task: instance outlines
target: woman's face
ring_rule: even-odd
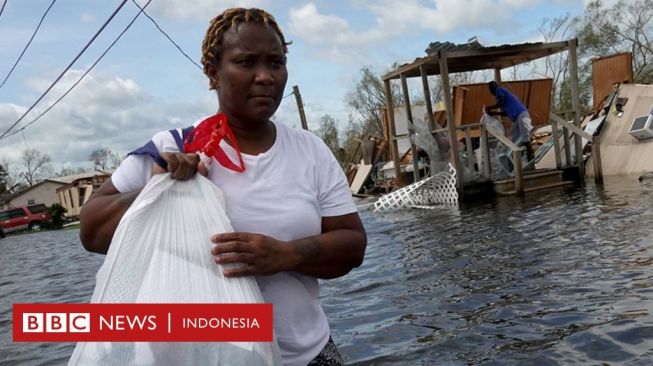
[[[218,91],[220,106],[220,111],[244,123],[253,123],[267,122],[274,113],[280,104],[287,79],[286,59],[283,46],[279,38],[273,29],[267,26],[259,24],[243,23],[236,28],[232,28],[224,34],[221,59],[217,67],[209,67],[209,76],[213,79]]]

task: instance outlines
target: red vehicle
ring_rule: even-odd
[[[0,211],[0,227],[3,229],[4,233],[27,229],[37,231],[41,229],[42,223],[51,219],[51,217],[47,212],[47,207],[43,204],[38,204],[36,205],[26,206]]]

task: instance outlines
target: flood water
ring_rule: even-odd
[[[333,337],[348,364],[469,365],[653,365],[653,197],[653,182],[639,183],[635,177],[608,178],[603,189],[590,184],[582,189],[553,190],[529,194],[526,199],[510,197],[443,210],[411,210],[382,214],[362,211],[369,242],[365,263],[345,277],[323,282],[321,297],[331,323]],[[16,235],[0,240],[0,364],[65,364],[75,345],[67,343],[11,343],[11,304],[18,302],[86,302],[93,290],[95,273],[103,261],[103,256],[86,253],[79,243],[77,230]]]

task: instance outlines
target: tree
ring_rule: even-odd
[[[350,162],[359,163],[354,161],[354,153],[360,141],[362,134],[363,130],[363,126],[355,121],[350,119],[350,120],[344,131],[341,132],[340,137],[340,145],[343,150],[342,163]]]
[[[85,173],[86,171],[87,170],[81,167],[75,168],[63,167],[52,176],[57,177],[61,177],[78,174]]]
[[[89,156],[89,160],[94,164],[94,169],[104,171],[108,169],[112,169],[116,168],[120,164],[121,160],[120,156],[116,153],[112,152],[108,147],[97,149],[92,151]]]
[[[23,152],[22,159],[24,165],[25,171],[22,172],[22,176],[30,187],[46,177],[51,171],[49,164],[51,160],[50,156],[46,153],[43,153],[35,149],[28,149]]]
[[[449,83],[452,88],[457,85],[469,84],[487,81],[487,75],[482,71],[470,71],[455,73],[449,75]],[[435,104],[444,100],[444,98],[441,75],[429,76],[429,85],[432,104]]]
[[[11,187],[7,187],[7,178],[8,174],[6,169],[5,168],[1,163],[0,165],[0,194],[5,192]]]
[[[568,83],[569,73],[569,69],[568,52],[561,52],[545,58],[543,66],[544,70],[540,71],[536,65],[534,69],[534,73],[539,73],[552,78],[553,82],[553,88],[552,92],[553,100],[552,102],[554,110],[558,111],[571,109],[571,95],[570,84]],[[540,25],[538,30],[546,43],[551,42],[564,41],[574,37],[576,33],[574,26],[581,20],[577,17],[571,17],[569,13],[555,18],[545,18]]]
[[[360,78],[347,95],[347,103],[354,111],[359,118],[363,128],[362,133],[371,134],[382,138],[384,134],[382,111],[386,106],[386,102],[385,87],[383,81],[378,77],[374,73],[369,67],[363,67],[360,71]],[[396,107],[404,103],[402,95],[399,91],[398,86],[393,84],[391,89],[393,94],[393,102]]]
[[[46,224],[47,228],[52,229],[61,229],[65,221],[65,213],[67,212],[66,208],[58,203],[55,203],[47,208],[47,212],[50,214],[51,218],[50,222]]]
[[[118,153],[112,152],[111,152],[109,161],[112,167],[112,169],[114,169],[118,168],[121,163],[124,159],[124,157],[121,157]]]
[[[316,132],[317,136],[319,136],[325,143],[336,157],[339,158],[339,153],[340,145],[338,139],[338,130],[336,125],[336,121],[330,114],[324,114],[320,119],[320,123],[319,127]]]
[[[653,19],[653,0],[631,0],[627,1],[621,0],[609,8],[605,8],[603,3],[599,0],[593,0],[587,5],[579,31],[579,43],[581,54],[587,57],[595,57],[602,56],[612,53],[631,52],[633,56],[633,76],[636,83],[649,84],[653,82]]]
[[[5,185],[7,190],[12,191],[21,190],[19,189],[25,188],[23,182],[22,173],[12,164],[6,159],[3,158],[2,165],[6,173],[4,179]]]

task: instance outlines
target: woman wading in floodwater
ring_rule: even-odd
[[[211,88],[217,91],[220,113],[225,115],[236,139],[233,147],[223,140],[220,146],[232,162],[244,161],[245,171],[237,172],[214,160],[209,173],[196,154],[181,153],[178,137],[184,130],[165,131],[156,134],[149,143],[127,158],[108,181],[95,193],[82,209],[80,237],[87,250],[106,253],[120,219],[152,175],[168,171],[173,178],[185,180],[198,173],[205,175],[224,192],[226,209],[235,232],[212,236],[215,247],[206,255],[213,255],[217,263],[245,263],[243,267],[225,271],[226,276],[255,276],[265,300],[274,305],[274,328],[285,365],[339,365],[343,362],[331,338],[327,320],[318,300],[318,280],[341,277],[362,263],[366,245],[366,234],[351,197],[344,174],[327,146],[316,136],[306,131],[290,128],[270,120],[280,104],[287,79],[286,61],[287,43],[274,18],[262,9],[227,9],[211,21],[202,46],[202,62]]]

